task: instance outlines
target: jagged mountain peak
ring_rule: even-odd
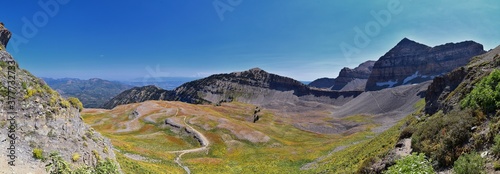
[[[396,43],[396,47],[401,46],[399,47],[408,46],[427,46],[425,45],[420,43],[413,40],[409,39],[405,37],[406,38],[404,38],[399,42],[398,43],[397,45]]]
[[[357,67],[356,67],[353,69],[346,67],[343,68],[339,74],[339,77],[342,77],[346,75],[344,74],[350,72],[365,73],[368,77],[376,61],[372,61],[370,60],[362,63]],[[360,78],[358,77],[351,77],[354,78]],[[369,78],[367,77],[366,77],[364,78]]]
[[[3,49],[5,49],[7,46],[8,42],[10,39],[12,35],[12,33],[6,28],[2,22],[0,22],[0,50]]]
[[[265,71],[257,67],[253,68],[247,71],[254,72],[259,72],[264,71],[265,73]]]
[[[428,46],[409,39],[408,38],[404,38],[394,47],[388,52],[383,56],[388,57],[395,55],[408,55],[421,54],[422,52],[426,52],[432,48]]]

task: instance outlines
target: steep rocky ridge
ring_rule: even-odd
[[[31,74],[27,71],[19,68],[17,63],[8,52],[4,49],[11,35],[9,31],[1,25],[0,30],[1,49],[0,53],[0,141],[0,149],[4,149],[3,152],[7,152],[7,148],[16,149],[10,153],[15,152],[15,158],[4,153],[0,153],[0,173],[47,173],[45,166],[51,162],[50,154],[56,152],[68,163],[71,168],[86,166],[94,167],[106,158],[115,161],[115,155],[110,141],[99,134],[83,122],[79,112],[77,101],[68,101],[64,99],[41,80]],[[40,154],[39,158],[47,159],[47,161],[33,158],[35,149],[40,150]],[[8,101],[15,101],[14,110],[16,114],[8,113],[13,110],[10,107],[12,103]],[[9,161],[14,160],[15,166],[10,166]],[[15,141],[10,141],[15,134]],[[74,158],[77,154],[79,158]]]
[[[449,43],[434,47],[430,47],[405,38],[378,60],[374,66],[371,74],[367,81],[366,90],[369,91],[378,90],[389,87],[393,87],[406,84],[417,83],[433,79],[435,77],[451,71],[456,68],[467,64],[471,58],[477,55],[485,53],[482,45],[472,41],[466,41],[458,43]]]
[[[353,69],[348,68],[346,67],[341,70],[338,77],[335,80],[335,85],[330,89],[335,90],[341,90],[345,87],[351,82],[357,79],[368,79],[372,71],[372,69],[375,63],[375,61],[366,61],[357,67]],[[359,86],[364,86],[364,84],[360,84]]]
[[[337,78],[333,79],[334,78],[321,78],[311,82],[308,86],[317,88],[321,88],[334,90],[349,91],[363,91],[365,86],[366,81],[369,77],[371,73],[373,67],[376,61],[367,61],[362,63],[357,67],[353,69],[346,67],[341,70]]]

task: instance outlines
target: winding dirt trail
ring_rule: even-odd
[[[198,148],[190,149],[175,151],[170,151],[166,153],[179,153],[178,157],[174,160],[177,164],[181,167],[189,174],[191,173],[188,167],[183,165],[182,166],[181,159],[182,155],[186,154],[187,153],[199,152],[202,151],[207,150],[210,143],[206,137],[201,133],[189,125],[186,121],[187,116],[184,116],[184,122],[187,128],[194,132],[194,133],[199,139],[201,143],[202,147]],[[175,116],[173,117],[177,116],[179,109],[180,108],[178,108]]]

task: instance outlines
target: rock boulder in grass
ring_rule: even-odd
[[[405,38],[383,56],[375,63],[371,74],[367,81],[366,88],[367,91],[372,91],[408,84],[417,83],[433,79],[434,77],[439,76],[452,71],[454,69],[465,65],[470,61],[472,57],[485,53],[482,45],[473,41],[466,41],[458,43],[449,43],[434,47],[430,47]]]

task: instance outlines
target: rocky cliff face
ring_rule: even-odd
[[[372,71],[375,61],[368,61],[361,64],[357,67],[353,69],[347,68],[347,67],[342,69],[339,74],[335,81],[335,85],[330,89],[335,90],[341,90],[345,87],[351,82],[357,79],[368,79]],[[364,86],[364,84],[359,84],[361,85],[356,85],[359,86]],[[343,90],[347,90],[349,89],[345,89]]]
[[[10,41],[11,35],[12,35],[10,31],[5,28],[3,23],[0,22],[0,50],[4,50],[7,46],[9,39]]]
[[[107,158],[115,162],[115,155],[110,141],[99,134],[83,122],[79,112],[79,100],[66,100],[42,81],[25,70],[19,68],[18,64],[5,49],[0,49],[0,129],[10,131],[0,131],[0,149],[9,150],[9,154],[5,153],[0,153],[0,172],[11,173],[47,173],[46,166],[55,160],[64,160],[70,169],[85,166],[95,167]],[[1,47],[4,48],[10,37],[8,30],[1,26],[0,33]],[[64,166],[52,166],[51,171]]]
[[[375,64],[366,85],[366,90],[369,91],[402,85],[421,82],[433,79],[435,77],[451,71],[456,68],[467,64],[471,58],[477,55],[485,53],[482,45],[471,41],[467,41],[459,43],[450,43],[434,47],[430,47],[405,38],[378,60]]]
[[[318,79],[310,83],[308,86],[318,88],[325,88],[333,90],[353,91],[358,90],[362,91],[364,89],[366,81],[369,77],[371,73],[373,67],[376,61],[366,61],[357,67],[353,69],[346,67],[341,70],[338,77],[334,79],[328,78],[324,78]]]
[[[108,102],[105,106],[107,108],[112,108],[118,105],[144,101],[149,100],[158,100],[179,101],[198,104],[217,104],[226,101],[236,100],[242,102],[263,105],[276,101],[298,101],[300,97],[306,97],[308,101],[315,100],[315,97],[337,98],[339,97],[348,98],[359,95],[362,92],[347,92],[323,91],[312,89],[298,81],[293,79],[269,73],[257,68],[241,72],[235,72],[227,74],[218,74],[202,79],[186,83],[172,91],[163,90],[156,87],[148,87],[136,88],[124,92]]]
[[[425,112],[431,115],[435,113],[439,110],[441,110],[445,113],[454,109],[465,94],[469,93],[474,88],[474,84],[476,83],[494,69],[498,69],[500,66],[500,46],[482,55],[476,57],[465,67],[458,68],[451,72],[441,77],[436,77],[428,88],[425,99],[426,103]]]

